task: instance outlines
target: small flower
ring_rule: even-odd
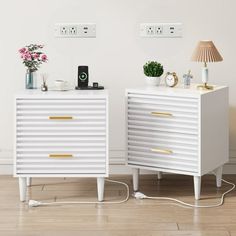
[[[19,49],[19,53],[24,53],[28,50],[25,48],[26,47]]]
[[[34,59],[38,59],[40,56],[40,54],[36,53],[34,53],[33,56]]]
[[[26,51],[23,55],[23,59],[25,60],[29,60],[27,61],[32,60],[32,56],[30,52],[28,51]]]
[[[41,60],[44,62],[48,61],[47,60],[47,56],[44,54],[41,55]]]

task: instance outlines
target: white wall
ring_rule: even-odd
[[[123,155],[125,143],[124,138],[124,91],[126,87],[141,86],[145,84],[142,71],[142,65],[148,60],[157,60],[163,63],[166,71],[176,71],[180,77],[190,68],[194,75],[194,81],[199,83],[201,65],[190,61],[190,57],[198,40],[203,39],[212,39],[224,58],[223,62],[209,65],[211,81],[217,84],[225,84],[230,86],[230,145],[231,161],[236,160],[236,85],[235,71],[236,35],[233,24],[236,19],[235,13],[236,1],[232,0],[107,0],[9,0],[0,2],[0,69],[1,73],[0,98],[0,159],[0,163],[10,164],[12,159],[13,139],[13,96],[16,91],[24,88],[24,78],[25,70],[16,51],[21,47],[31,43],[45,43],[45,51],[49,57],[49,63],[41,68],[39,72],[49,72],[49,83],[60,77],[75,84],[77,73],[77,65],[86,64],[90,67],[90,81],[98,81],[110,90],[110,142],[111,156],[119,161]],[[169,39],[139,38],[139,25],[146,22],[182,22],[184,27],[183,38],[175,39]],[[93,39],[62,39],[54,37],[54,24],[58,22],[93,22],[97,24],[97,37]]]

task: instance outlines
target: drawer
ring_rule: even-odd
[[[40,140],[57,139],[61,137],[65,139],[70,137],[70,140],[78,138],[81,140],[81,138],[91,136],[100,137],[100,138],[106,134],[106,99],[62,99],[64,100],[56,99],[17,99],[16,106],[16,120],[17,142],[29,139],[36,141],[36,137],[40,138]]]
[[[54,173],[61,174],[63,173],[72,174],[84,173],[89,174],[102,174],[106,173],[106,153],[104,148],[95,148],[93,149],[89,148],[85,148],[78,151],[73,149],[72,148],[70,152],[65,149],[57,149],[49,151],[45,149],[43,150],[21,150],[17,152],[17,157],[16,170],[17,174],[56,174]]]
[[[198,99],[194,98],[185,98],[162,96],[145,96],[132,94],[128,96],[127,114],[128,118],[128,129],[133,130],[137,129],[147,131],[163,131],[180,133],[193,134],[198,135]]]
[[[152,132],[146,132],[132,131],[128,133],[128,163],[131,164],[145,166],[164,168],[171,169],[186,171],[197,172],[198,170],[198,142],[197,137],[193,135],[181,134],[177,134],[165,132],[160,132],[157,134]]]

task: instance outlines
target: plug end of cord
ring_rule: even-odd
[[[28,205],[30,207],[37,207],[43,204],[41,203],[43,202],[33,200],[29,200]]]
[[[143,199],[147,198],[147,196],[140,192],[135,192],[134,195],[135,198],[138,199]]]

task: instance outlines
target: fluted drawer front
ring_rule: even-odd
[[[182,133],[193,134],[197,134],[198,130],[198,100],[194,98],[185,98],[162,96],[145,96],[130,94],[128,97],[128,128],[153,130],[162,131],[168,131]]]
[[[198,113],[198,99],[194,98],[189,98],[170,96],[147,95],[133,94],[128,94],[127,105],[127,122],[128,164],[133,165],[176,170],[190,172],[198,172],[199,161],[198,160]]]
[[[16,170],[17,174],[106,174],[106,144],[107,140],[106,133],[106,99],[18,99],[16,103],[16,133],[16,156],[17,154]]]

